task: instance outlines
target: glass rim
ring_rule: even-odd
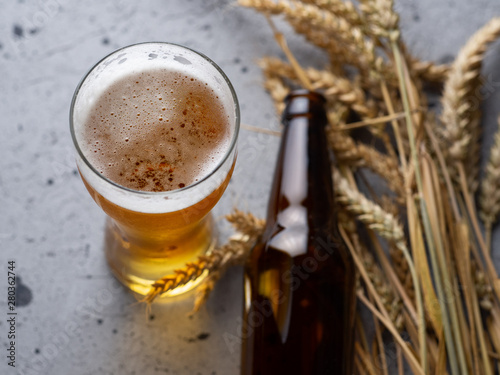
[[[70,127],[71,134],[74,146],[79,156],[90,170],[104,181],[124,191],[138,195],[154,197],[164,197],[184,192],[190,190],[206,181],[225,165],[229,157],[233,152],[236,146],[240,127],[240,111],[238,99],[233,86],[229,79],[224,72],[214,61],[204,54],[193,49],[179,44],[167,42],[141,42],[125,46],[113,51],[102,58],[90,68],[77,85],[71,101],[69,117]],[[138,46],[149,45],[167,45],[177,47],[191,52],[201,57],[217,70],[222,77],[229,88],[235,108],[234,130],[229,147],[220,162],[204,177],[184,187],[172,190],[160,191],[160,192],[136,190],[122,185],[108,178],[101,173],[99,173],[82,152],[75,133],[74,121],[73,120],[75,103],[82,86],[90,74],[108,58],[124,50]]]

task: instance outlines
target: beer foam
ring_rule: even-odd
[[[193,184],[209,175],[220,163],[229,149],[231,140],[231,118],[213,87],[199,77],[189,75],[184,71],[155,67],[121,76],[100,91],[99,96],[92,101],[92,105],[80,130],[80,147],[85,157],[96,170],[110,180],[129,189],[154,192],[175,190]]]

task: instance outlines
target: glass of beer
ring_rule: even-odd
[[[105,254],[112,272],[122,283],[135,292],[144,296],[156,280],[173,272],[212,250],[216,242],[216,230],[210,211],[221,197],[229,182],[236,159],[236,145],[239,128],[239,108],[237,98],[231,83],[221,69],[207,57],[188,48],[168,43],[144,43],[129,46],[114,52],[96,64],[78,85],[71,104],[70,117],[71,133],[77,153],[77,165],[84,184],[94,200],[106,212]],[[206,274],[184,286],[164,293],[171,296],[183,293],[195,287]]]

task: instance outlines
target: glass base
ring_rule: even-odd
[[[115,277],[126,287],[137,294],[144,296],[150,292],[152,284],[163,277],[175,274],[175,270],[185,268],[186,263],[196,261],[199,256],[209,254],[214,248],[216,244],[215,226],[212,218],[209,214],[186,239],[175,239],[175,246],[170,239],[153,240],[132,240],[116,225],[112,219],[108,218],[106,223],[105,244],[105,253],[108,264]],[[185,284],[162,294],[158,298],[177,296],[188,292],[200,284],[208,276],[208,271],[204,271],[201,275]]]

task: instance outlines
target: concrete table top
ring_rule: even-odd
[[[0,374],[43,375],[123,374],[132,375],[175,374],[231,375],[239,373],[240,345],[237,339],[241,325],[242,277],[240,268],[231,269],[217,286],[206,306],[190,318],[193,301],[190,297],[154,305],[151,314],[115,281],[106,266],[102,251],[104,215],[86,191],[76,170],[68,122],[69,105],[76,85],[90,67],[98,60],[119,47],[143,41],[168,41],[185,45],[205,53],[221,66],[233,83],[240,100],[243,123],[270,129],[279,129],[271,100],[262,88],[262,79],[255,60],[263,55],[281,55],[264,18],[253,11],[237,7],[229,0],[153,0],[141,2],[123,0],[97,1],[42,0],[38,2],[0,0],[0,291]],[[500,2],[491,0],[449,0],[438,2],[430,0],[398,1],[404,37],[415,55],[435,61],[449,61],[471,34],[493,16],[500,15]],[[227,191],[214,212],[219,218],[235,206],[264,216],[278,144],[278,138],[241,130],[237,168]],[[18,292],[16,352],[16,368],[7,366],[7,261],[15,260]],[[500,96],[498,88],[485,99],[484,134],[491,134],[496,127]],[[323,56],[285,28],[291,48],[302,62],[306,58],[321,63]],[[489,54],[485,69],[496,82],[500,82],[499,47],[497,43]],[[500,251],[497,247],[495,254],[496,264],[500,265]],[[487,136],[484,143],[491,144],[493,138]]]

